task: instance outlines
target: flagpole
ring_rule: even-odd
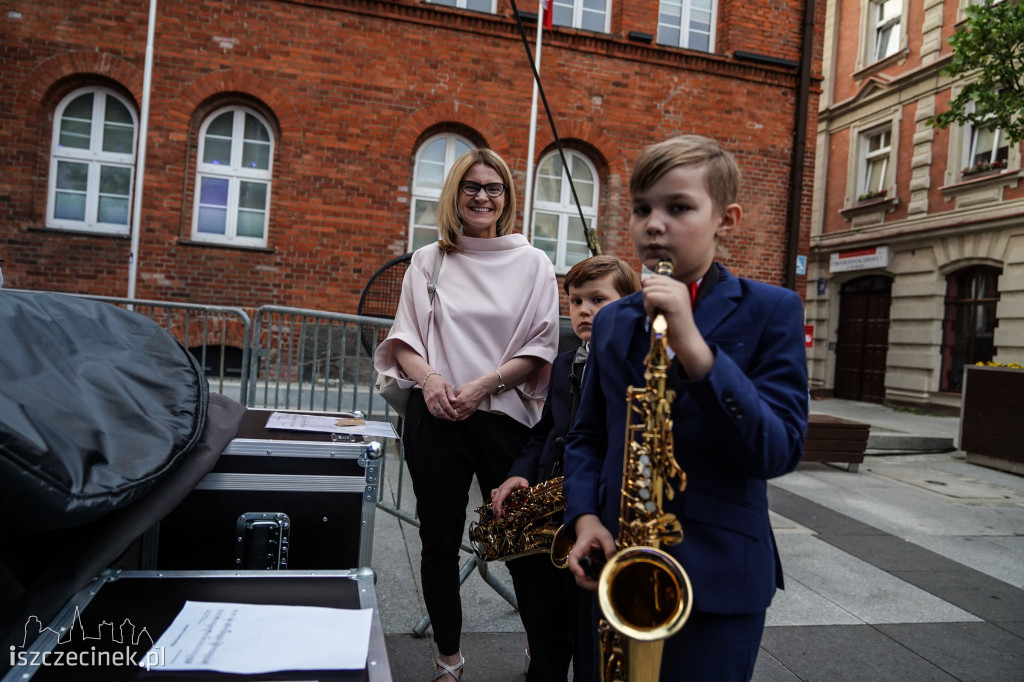
[[[523,233],[528,240],[532,242],[531,225],[532,208],[531,204],[534,174],[533,172],[536,136],[536,127],[538,108],[538,82],[534,77],[530,117],[526,179],[524,197],[524,214]],[[545,0],[539,0],[538,5],[537,38],[534,58],[537,75],[539,73],[541,62],[542,31],[545,17]]]
[[[147,40],[145,53],[139,134],[136,158],[135,181],[133,189],[133,210],[130,239],[129,269],[127,297],[132,300],[136,294],[136,284],[140,259],[141,215],[148,135],[148,123],[151,98],[157,0],[150,0]]]

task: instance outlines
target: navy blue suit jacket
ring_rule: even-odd
[[[664,548],[678,559],[691,578],[695,609],[717,613],[756,613],[767,608],[782,577],[769,519],[765,480],[794,470],[802,455],[808,408],[808,394],[801,299],[792,291],[736,277],[719,265],[719,280],[695,308],[695,322],[715,355],[712,371],[702,380],[688,381],[675,360],[669,383],[677,391],[672,411],[675,456],[687,477],[686,491],[665,503],[665,510],[677,514],[685,536],[680,544]],[[613,534],[617,534],[622,480],[627,386],[644,386],[643,362],[651,344],[641,292],[607,305],[595,318],[581,402],[575,425],[567,438],[565,485],[567,504],[565,516],[572,524],[581,514],[595,513]]]
[[[565,439],[570,426],[571,398],[571,382],[570,375],[576,351],[567,351],[557,356],[552,365],[548,393],[542,412],[541,420],[531,429],[531,437],[511,467],[508,476],[520,476],[527,479],[531,486],[551,478],[552,467],[555,461],[563,456]]]

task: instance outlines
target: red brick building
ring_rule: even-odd
[[[532,88],[529,64],[510,4],[488,0],[374,2],[369,0],[159,0],[156,7],[151,94],[143,169],[134,297],[250,307],[268,303],[354,313],[361,287],[380,264],[433,239],[432,210],[443,174],[466,146],[490,146],[508,161],[516,174],[522,218]],[[628,240],[628,177],[634,158],[645,145],[682,132],[711,134],[736,152],[744,174],[745,228],[726,243],[725,263],[744,275],[803,289],[794,272],[796,256],[807,252],[814,145],[800,142],[816,125],[823,1],[791,0],[773,3],[732,0],[636,0],[624,3],[554,0],[554,30],[544,32],[541,76],[586,218],[594,226],[603,251],[637,263]],[[7,287],[125,296],[128,290],[141,132],[149,5],[141,0],[42,0],[6,4],[0,51],[0,256]],[[564,271],[587,250],[543,107],[538,121],[531,237]],[[525,19],[530,45],[535,41],[536,14]],[[790,202],[795,174],[801,201]],[[535,2],[518,9],[537,12]]]

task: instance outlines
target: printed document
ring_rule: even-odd
[[[366,421],[361,425],[347,424],[351,420],[338,416],[306,414],[287,412],[275,412],[269,416],[265,429],[271,429],[309,431],[324,433],[338,433],[367,436],[374,438],[399,438],[390,422],[382,421]]]
[[[157,670],[202,670],[241,674],[253,674],[295,670],[333,670],[364,669],[367,661],[372,609],[353,610],[319,607],[266,605],[187,601],[182,610],[146,656],[144,666]]]

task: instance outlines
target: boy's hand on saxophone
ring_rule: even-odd
[[[575,522],[576,540],[568,559],[569,563],[569,569],[573,574],[577,583],[581,587],[595,592],[598,585],[598,576],[589,577],[579,560],[584,557],[594,556],[601,563],[612,557],[617,550],[614,540],[610,532],[601,522],[598,516],[593,514],[583,514]]]
[[[645,309],[650,317],[659,314],[664,316],[668,326],[667,338],[668,344],[679,360],[690,380],[698,380],[703,378],[710,372],[714,362],[714,355],[696,325],[688,285],[669,276],[661,275],[653,275],[643,280],[642,285]]]

